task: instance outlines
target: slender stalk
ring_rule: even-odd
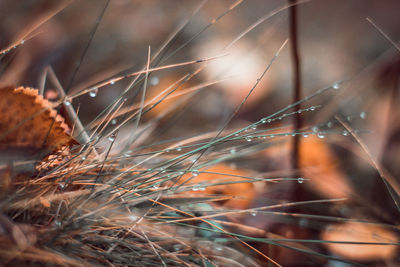
[[[299,52],[298,38],[297,5],[296,6],[297,0],[289,0],[289,4],[293,4],[289,9],[289,24],[290,38],[291,50],[293,69],[293,101],[294,103],[298,102],[301,98],[301,66]],[[300,135],[295,135],[293,139],[292,147],[291,160],[291,166],[293,170],[299,170],[299,151]],[[300,114],[296,114],[294,118],[294,131],[297,132],[301,129],[302,125],[302,119]],[[301,109],[301,105],[296,105],[295,110],[297,111]]]

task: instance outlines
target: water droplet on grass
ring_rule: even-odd
[[[304,182],[304,178],[300,177],[298,179],[297,177],[297,182],[301,184],[302,183]]]
[[[97,96],[98,90],[98,89],[99,88],[95,87],[91,89],[89,93],[89,96],[93,98]]]
[[[108,138],[109,141],[114,142],[115,141],[116,135],[115,134],[111,134]]]
[[[150,85],[154,86],[158,85],[160,80],[159,79],[156,75],[154,78],[153,76],[150,80]]]
[[[64,101],[64,105],[66,106],[70,106],[72,104],[72,100],[70,98],[66,98]]]
[[[131,214],[131,215],[128,216],[128,219],[131,221],[136,222],[138,218],[137,216]]]
[[[199,191],[200,189],[198,184],[197,184],[192,187],[192,191]]]
[[[336,90],[340,88],[340,84],[337,82],[335,82],[332,86],[332,88]]]

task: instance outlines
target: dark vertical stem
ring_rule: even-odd
[[[289,0],[289,4],[293,4],[289,9],[289,22],[290,38],[291,50],[293,69],[293,92],[294,90],[293,98],[293,102],[298,102],[301,98],[301,71],[298,42],[298,23],[297,12],[298,4],[296,6],[297,0]],[[291,166],[293,170],[299,170],[299,151],[300,135],[295,135],[293,139],[292,147],[291,160]],[[294,116],[294,131],[298,133],[302,126],[302,119],[299,113]],[[298,105],[295,107],[295,111],[299,110],[302,106]]]

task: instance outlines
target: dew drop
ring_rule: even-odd
[[[173,244],[173,248],[175,251],[179,251],[181,249],[181,245],[179,244],[175,244],[174,246]]]
[[[86,160],[86,156],[82,156],[81,160],[82,158],[82,160]]]
[[[199,171],[198,170],[194,170],[190,173],[195,177],[199,175]]]
[[[340,84],[337,82],[335,82],[332,86],[332,88],[336,90],[340,88]]]
[[[297,182],[300,184],[304,182],[304,178],[300,177],[298,179],[297,177]]]
[[[367,112],[361,112],[360,114],[360,118],[363,119],[365,119],[367,114],[365,113]]]
[[[246,136],[245,139],[247,142],[251,142],[252,141],[252,137],[250,136]]]
[[[314,133],[318,132],[319,128],[316,126],[314,126],[313,125],[312,130]]]
[[[183,149],[181,147],[177,147],[176,150],[177,151],[181,151]]]
[[[113,81],[112,79],[110,82],[111,85],[114,85],[115,83],[114,79]]]
[[[238,137],[239,135],[237,132],[234,136]]]
[[[352,119],[352,117],[351,116],[347,116],[346,118],[349,123]]]
[[[266,119],[262,119],[261,122],[262,123],[264,124],[268,121]]]
[[[299,226],[303,228],[307,227],[308,225],[308,220],[304,218],[303,218],[299,220]]]
[[[19,43],[24,44],[25,42],[25,40],[23,40]]]
[[[66,184],[64,183],[59,183],[59,185],[60,189],[64,189],[66,186]]]
[[[156,75],[154,78],[153,76],[150,80],[150,85],[155,86],[159,84],[159,79]]]
[[[112,119],[111,122],[112,125],[116,125],[117,121],[116,119]]]
[[[116,135],[115,134],[111,134],[108,138],[109,141],[114,142],[115,141]]]
[[[216,246],[215,248],[217,251],[221,251],[224,249],[220,246]]]
[[[197,185],[195,185],[192,187],[192,191],[199,191],[199,185],[195,184]]]
[[[257,211],[252,211],[251,214],[251,216],[255,217],[257,215]]]
[[[272,119],[268,119],[267,122],[268,123],[272,122]]]
[[[236,150],[237,149],[234,148],[230,149],[230,153],[233,154],[237,153],[236,152]]]
[[[131,214],[131,215],[128,216],[128,219],[133,222],[136,222],[138,218],[137,216]]]
[[[89,96],[93,98],[97,96],[98,90],[98,89],[99,88],[95,87],[91,89],[89,93]]]
[[[320,139],[325,138],[325,136],[323,132],[318,132],[317,134],[318,138],[322,138]]]
[[[54,226],[55,224],[58,228],[59,227],[61,226],[61,222],[57,220],[54,221]]]
[[[154,184],[153,187],[155,189],[159,189],[159,184]]]
[[[64,105],[66,106],[70,106],[71,104],[71,99],[67,98],[64,100]]]
[[[306,134],[301,135],[305,138],[306,138],[310,135]]]
[[[342,133],[343,136],[348,136],[349,134],[350,133],[346,130],[343,130]]]
[[[252,126],[252,130],[256,130],[257,128],[257,126]]]
[[[328,122],[327,125],[328,128],[332,128],[333,127],[333,123],[332,122]]]
[[[183,171],[178,172],[179,175],[184,175],[186,173]]]

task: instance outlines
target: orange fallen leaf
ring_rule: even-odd
[[[205,191],[191,191],[194,193],[203,193],[224,196],[231,197],[230,199],[224,202],[224,206],[228,208],[241,209],[249,208],[256,194],[256,191],[254,186],[250,179],[242,178],[235,176],[244,176],[248,177],[250,176],[249,172],[241,169],[234,169],[225,164],[221,163],[213,166],[200,173],[190,181],[190,185],[195,186],[202,185],[198,188],[204,187]],[[182,179],[185,180],[189,178],[191,174],[185,174]],[[214,185],[211,184],[226,183],[228,184]],[[236,182],[238,183],[231,183]]]
[[[43,97],[38,95],[38,91],[34,89],[21,87],[17,88],[9,87],[0,89],[0,149],[4,150],[17,149],[31,149],[35,152],[39,152],[42,154],[48,154],[68,144],[72,139],[68,132],[68,126],[64,123],[64,119],[57,113]]]
[[[300,139],[300,145],[299,149],[300,153],[300,165],[301,171],[305,178],[310,179],[303,183],[304,185],[309,187],[316,193],[327,198],[346,198],[350,197],[352,190],[351,186],[342,172],[337,167],[337,159],[331,150],[328,142],[314,136],[308,136],[310,137]],[[292,146],[291,139],[286,139],[263,151],[263,155],[272,159],[281,158],[283,162],[282,165],[288,164],[290,153]]]
[[[328,241],[367,242],[374,243],[398,243],[399,239],[394,233],[380,226],[362,223],[352,222],[346,222],[348,223],[336,224],[332,224],[326,228],[326,230],[321,233],[321,239]],[[396,252],[398,248],[398,245],[379,245],[351,244],[329,243],[324,243],[325,246],[332,252],[345,258],[352,260],[356,260],[367,261],[381,259],[389,260],[396,256]]]
[[[329,147],[329,144],[314,136],[309,136],[311,137],[301,139],[300,146],[300,164],[304,176],[312,180],[307,185],[311,187],[316,192],[328,198],[338,198],[349,197],[352,191],[351,187],[342,172],[336,167],[337,163],[337,159]]]

